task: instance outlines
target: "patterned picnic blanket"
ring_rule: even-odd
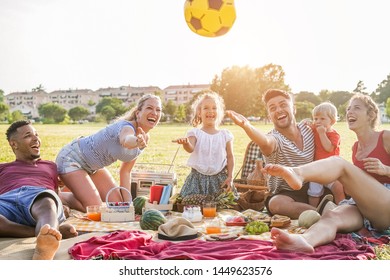
[[[339,234],[333,243],[316,248],[316,253],[310,255],[278,251],[272,246],[269,232],[258,235],[245,235],[243,226],[226,226],[223,221],[229,216],[238,214],[233,210],[225,210],[218,213],[218,217],[221,221],[221,231],[226,234],[239,236],[229,244],[230,252],[226,251],[224,243],[217,245],[210,245],[218,242],[210,242],[206,233],[204,221],[193,224],[200,234],[196,240],[176,242],[184,244],[173,246],[170,242],[158,240],[156,231],[141,230],[139,223],[140,216],[136,215],[136,221],[116,223],[108,222],[97,222],[87,219],[85,214],[72,210],[71,215],[66,222],[74,225],[79,232],[107,232],[107,237],[88,240],[73,246],[69,252],[76,259],[93,259],[97,258],[108,259],[116,258],[131,259],[164,259],[176,258],[193,259],[201,259],[200,254],[205,258],[226,259],[229,253],[235,258],[244,259],[251,259],[247,256],[240,254],[240,250],[247,252],[252,245],[256,247],[250,253],[254,259],[375,259],[374,247],[379,245],[390,244],[390,231],[380,233],[364,229],[350,234]],[[120,246],[129,250],[129,246],[134,249],[133,238],[137,238],[142,235],[142,249],[137,247],[138,254],[130,256],[117,250],[110,245],[113,237],[118,242],[118,238],[124,240],[119,242]],[[203,242],[207,242],[207,248],[211,249],[210,254],[214,250],[219,250],[221,254],[219,257],[215,255],[209,256],[205,254],[204,249],[186,251],[187,246],[205,246]],[[303,233],[304,229],[298,227],[296,221],[292,221],[292,225],[285,229],[295,233]],[[154,253],[156,249],[165,251],[155,255],[145,254],[144,250],[152,250]],[[168,216],[181,216],[179,212],[169,212]],[[180,257],[176,250],[184,250]],[[83,254],[77,253],[79,249],[83,249]],[[89,254],[84,255],[87,247]],[[100,251],[98,255],[94,250]],[[161,243],[157,246],[154,242]],[[131,247],[127,242],[132,243]],[[176,254],[170,255],[173,251]]]

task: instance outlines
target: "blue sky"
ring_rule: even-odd
[[[236,65],[241,66],[260,67],[269,63],[280,64],[286,72],[286,81],[295,93],[305,89],[317,93],[323,89],[352,91],[359,80],[363,80],[369,91],[375,90],[376,86],[390,74],[390,42],[388,38],[388,14],[390,2],[385,0],[273,0],[235,0],[237,17],[233,27],[226,35],[215,38],[202,37],[189,30],[184,19],[184,0],[0,0],[0,88],[6,93],[29,90],[41,84],[49,91],[60,89],[115,87],[124,85],[139,86],[158,86],[162,88],[175,84],[186,84],[209,83],[215,75],[220,75],[223,69]]]

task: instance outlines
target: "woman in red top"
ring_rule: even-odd
[[[358,140],[354,144],[352,150],[353,151],[352,158],[354,165],[355,165],[364,170],[383,184],[390,184],[390,177],[387,176],[390,166],[390,131],[387,130],[377,131],[376,128],[379,122],[379,111],[377,106],[369,96],[360,94],[357,94],[351,98],[350,104],[347,110],[347,118],[349,129],[355,132]]]
[[[314,252],[315,247],[331,242],[335,237],[337,232],[350,232],[357,231],[365,225],[380,230],[384,230],[390,228],[390,131],[386,130],[380,131],[376,130],[380,115],[376,104],[369,96],[358,94],[351,98],[346,115],[349,128],[356,133],[357,141],[353,147],[353,164],[341,158],[335,156],[297,167],[291,168],[278,165],[267,165],[264,170],[271,175],[283,177],[293,189],[299,189],[303,181],[315,181],[325,184],[338,179],[343,184],[345,191],[353,198],[345,204],[341,204],[332,210],[326,211],[318,222],[311,227],[303,234],[290,234],[276,228],[272,229],[271,233],[275,246],[280,249],[308,252]]]

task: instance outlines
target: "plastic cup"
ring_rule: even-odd
[[[216,215],[216,203],[214,202],[207,202],[203,204],[203,216],[206,218],[214,218]]]
[[[221,225],[219,219],[215,218],[216,219],[213,219],[205,221],[205,226],[207,235],[208,234],[216,234],[221,233]]]
[[[86,206],[87,214],[88,219],[95,221],[101,221],[101,212],[100,205],[94,205],[90,206]]]

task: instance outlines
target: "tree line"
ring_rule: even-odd
[[[290,92],[291,88],[285,81],[285,73],[283,69],[280,65],[272,64],[268,64],[258,68],[252,68],[248,66],[233,66],[229,68],[225,68],[220,75],[215,75],[211,84],[211,90],[220,94],[224,99],[226,108],[232,110],[236,111],[246,116],[251,116],[266,119],[267,116],[266,109],[262,101],[262,96],[268,89],[273,88],[285,90]],[[385,104],[386,109],[386,113],[390,118],[390,73],[386,78],[379,83],[376,90],[370,93],[366,92],[366,88],[363,81],[359,80],[355,88],[350,91],[336,91],[322,90],[318,93],[303,91],[294,94],[296,110],[296,119],[301,120],[307,118],[311,118],[311,111],[315,106],[324,101],[332,102],[338,109],[340,120],[344,119],[348,101],[353,94],[360,93],[369,95],[379,104]],[[76,122],[87,118],[90,114],[89,110],[83,107],[79,106],[73,108],[68,111],[59,105],[52,103],[41,104],[38,109],[42,123],[58,123],[74,121]],[[90,121],[104,121],[108,122],[132,108],[136,104],[132,104],[128,107],[124,106],[121,100],[115,98],[105,97],[96,105],[97,118]],[[201,92],[195,95],[191,101],[185,104],[178,105],[171,100],[163,104],[163,114],[162,121],[188,122],[191,114],[191,105],[193,101]],[[9,112],[9,108],[4,102],[4,92],[0,89],[0,120],[7,120],[11,122],[25,117],[20,111]]]

